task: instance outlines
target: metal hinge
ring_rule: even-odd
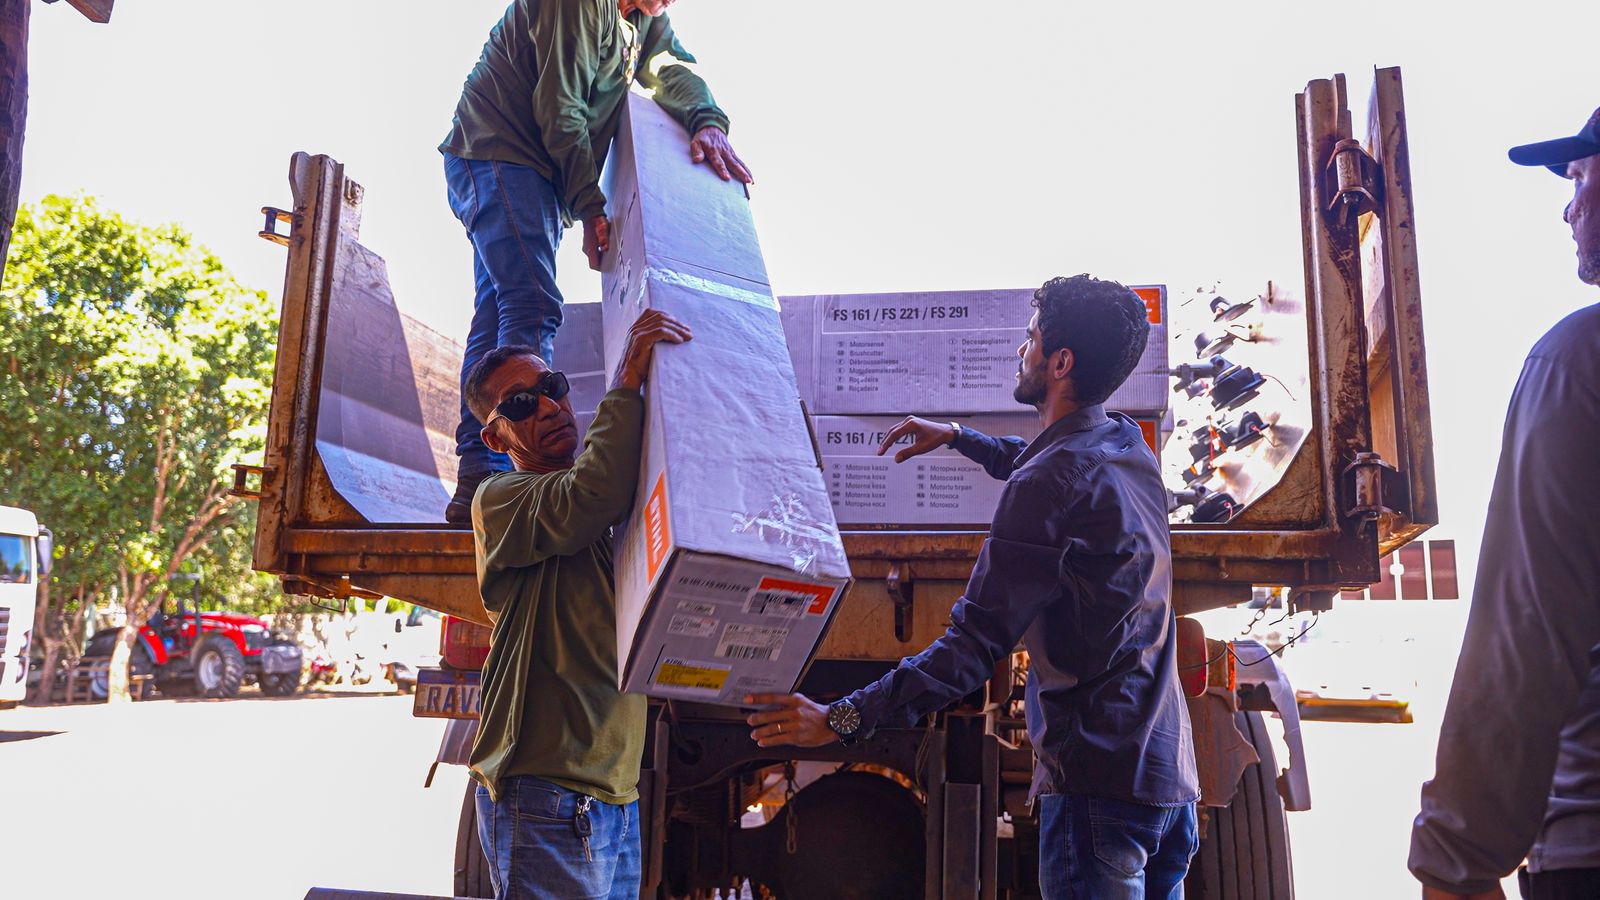
[[[1382,188],[1381,165],[1354,139],[1345,139],[1336,144],[1326,168],[1324,183],[1328,196],[1324,198],[1327,210],[1341,225],[1355,221],[1362,215],[1379,213]]]
[[[259,237],[279,245],[287,247],[290,242],[293,230],[299,226],[301,217],[294,213],[273,207],[264,207],[260,210],[265,217],[265,223],[262,230],[257,233]],[[280,222],[287,224],[291,227],[291,234],[282,234],[277,231],[277,225]]]
[[[885,579],[886,590],[893,603],[894,609],[894,631],[896,639],[903,643],[910,643],[912,635],[914,583],[908,564],[896,562],[891,564]]]
[[[263,497],[264,485],[271,470],[267,467],[235,463],[232,467],[234,472],[234,483],[228,492],[231,496],[258,501]],[[247,487],[250,475],[255,475],[259,477],[258,487],[254,488]]]
[[[1356,454],[1355,460],[1346,467],[1343,473],[1345,484],[1345,515],[1367,521],[1377,520],[1383,514],[1401,514],[1407,506],[1407,483],[1398,469],[1384,460],[1375,451]]]

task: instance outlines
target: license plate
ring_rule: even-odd
[[[413,714],[417,717],[476,719],[479,715],[480,673],[471,671],[460,671],[432,668],[418,669],[418,679],[415,693]]]

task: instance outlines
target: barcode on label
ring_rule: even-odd
[[[733,645],[729,644],[722,647],[719,655],[725,658],[743,660],[772,660],[778,652],[778,647],[763,647],[743,645]]]
[[[811,595],[779,590],[757,590],[750,595],[745,604],[745,612],[752,614],[786,619],[797,618],[802,615],[814,599]]]
[[[725,628],[719,641],[716,655],[720,658],[742,660],[769,661],[776,660],[789,631],[785,628],[729,623]]]

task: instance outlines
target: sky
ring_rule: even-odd
[[[1084,271],[1134,284],[1302,285],[1293,97],[1310,80],[1345,71],[1359,122],[1375,64],[1404,69],[1442,522],[1435,536],[1457,538],[1467,572],[1475,561],[1507,401],[1524,353],[1559,318],[1600,298],[1576,280],[1573,241],[1560,216],[1571,186],[1546,172],[1509,165],[1507,146],[1574,133],[1600,101],[1592,53],[1574,53],[1572,35],[1591,33],[1600,12],[1593,4],[1518,3],[1514,13],[1437,15],[1431,3],[1353,3],[1339,7],[1275,2],[1093,4],[1007,0],[1003,3],[683,0],[671,11],[677,29],[732,122],[732,142],[757,176],[751,199],[771,276],[779,294],[1030,287],[1053,275]],[[447,206],[439,153],[460,88],[505,0],[283,0],[270,4],[192,0],[119,0],[110,26],[93,25],[64,3],[34,6],[30,114],[23,169],[23,202],[51,193],[86,193],[137,222],[183,224],[246,284],[280,296],[285,251],[256,238],[262,205],[288,206],[287,163],[294,150],[333,155],[366,190],[362,242],[386,257],[400,308],[445,333],[464,337],[472,296],[471,248]],[[594,299],[599,289],[572,231],[559,256],[560,287],[569,301]]]

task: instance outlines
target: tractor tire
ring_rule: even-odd
[[[213,698],[232,698],[240,692],[244,680],[245,668],[242,653],[234,643],[224,636],[213,635],[203,639],[192,655],[195,690],[201,696]]]
[[[1287,821],[1283,801],[1275,783],[1278,767],[1262,714],[1243,710],[1235,715],[1239,731],[1254,747],[1261,762],[1246,767],[1230,806],[1208,809],[1209,823],[1185,883],[1186,896],[1200,900],[1292,900],[1294,885]]]
[[[141,636],[130,649],[129,666],[129,677],[154,674],[155,667]],[[96,701],[104,701],[109,693],[109,677],[97,674],[90,679],[90,697]],[[92,642],[89,650],[102,650],[98,653],[86,653],[86,656],[109,657],[112,651],[111,644],[115,641],[105,641],[97,648]]]
[[[259,685],[262,693],[268,696],[291,696],[299,690],[300,680],[298,673],[283,673],[279,674],[265,674],[260,677]]]
[[[454,861],[453,888],[455,897],[468,898],[491,898],[495,896],[489,870],[489,863],[482,849],[478,831],[475,793],[477,782],[469,777],[459,821]]]

